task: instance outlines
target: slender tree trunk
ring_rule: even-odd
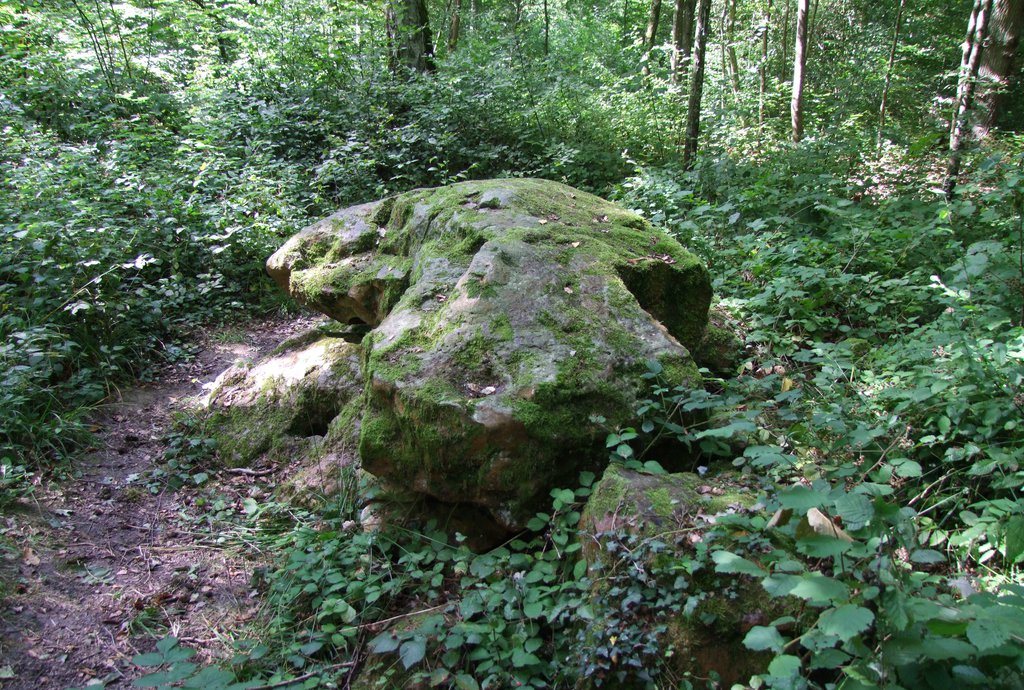
[[[544,0],[543,4],[544,24],[544,52],[545,56],[549,55],[550,49],[549,40],[550,42],[550,17],[548,0]]]
[[[699,136],[701,107],[706,57],[706,50],[710,18],[711,0],[699,0],[699,8],[697,12],[697,19],[692,72],[688,101],[686,129],[684,143],[683,168],[687,170],[691,169],[695,162]]]
[[[887,103],[898,45],[902,19],[905,5],[905,0],[899,0],[898,10],[894,28],[893,39],[889,55],[885,77],[879,112],[879,124],[877,138],[877,145],[881,146],[882,137],[885,124]]]
[[[693,42],[694,16],[696,8],[696,0],[676,0],[674,9],[672,38],[673,48],[671,63],[671,78],[673,83],[678,83],[691,57]]]
[[[629,15],[629,0],[623,0],[622,17],[621,21],[622,33],[622,39],[623,45],[630,45],[630,40],[631,28],[628,23]]]
[[[728,22],[726,34],[729,68],[733,93],[738,102],[740,92],[739,69],[737,56],[734,43],[736,4],[736,0],[730,0],[728,3]]]
[[[647,77],[650,73],[649,61],[651,56],[651,52],[656,44],[657,34],[660,19],[662,0],[652,0],[650,10],[649,17],[644,36],[644,61],[642,69],[642,74]]]
[[[808,15],[808,0],[798,0],[796,28],[796,39],[794,49],[794,59],[791,110],[792,140],[797,144],[802,139],[804,123],[803,102],[803,96],[805,76]]]
[[[779,81],[783,82],[787,81],[787,67],[789,63],[788,48],[790,41],[790,37],[789,33],[791,8],[792,0],[783,0],[785,8],[783,19],[783,30],[781,44],[781,57],[779,77]]]
[[[982,54],[978,77],[979,81],[975,105],[973,135],[976,140],[984,139],[996,124],[1001,114],[1004,98],[1009,91],[1016,74],[1017,57],[1024,20],[1024,0],[993,0],[986,47]]]
[[[389,47],[389,66],[394,74],[402,68],[420,72],[430,72],[434,70],[433,55],[433,47],[427,11],[426,0],[389,0],[385,10],[386,14],[386,24]]]
[[[71,0],[81,19],[84,27],[88,35],[93,48],[93,52],[100,70],[103,75],[112,96],[117,92],[113,70],[113,60],[112,56],[104,52],[101,37],[94,24],[77,0]]]
[[[453,0],[447,43],[447,51],[450,55],[456,51],[460,34],[461,26],[462,0]]]
[[[950,143],[950,157],[944,187],[946,199],[952,200],[958,180],[961,164],[961,157],[968,117],[971,109],[985,42],[987,35],[987,27],[992,4],[992,0],[975,0],[963,47],[961,70],[956,104],[951,124]]]
[[[723,111],[726,109],[726,99],[727,85],[730,81],[728,61],[726,55],[728,1],[722,8],[719,24],[719,33],[720,63],[722,75],[722,86],[719,90],[720,102],[720,106]]]
[[[768,54],[769,38],[769,28],[771,20],[772,0],[767,0],[763,15],[761,42],[761,55],[758,69],[759,77],[758,125],[760,130],[764,124],[765,105],[767,86]]]

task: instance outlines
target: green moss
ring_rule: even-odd
[[[699,345],[693,352],[694,359],[702,366],[716,373],[728,376],[734,375],[739,366],[742,353],[743,344],[737,335],[727,329],[710,322]]]
[[[511,341],[514,337],[514,331],[508,316],[504,314],[498,314],[490,323],[489,329],[491,337],[499,341]]]
[[[661,517],[668,517],[672,514],[673,504],[671,497],[667,489],[663,488],[650,489],[647,493],[647,497],[654,513]]]

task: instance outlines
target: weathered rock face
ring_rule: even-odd
[[[606,431],[632,419],[636,400],[647,387],[640,377],[647,360],[658,359],[673,384],[700,385],[700,376],[687,348],[695,347],[704,335],[711,292],[706,269],[676,242],[639,217],[601,199],[557,183],[538,180],[498,180],[422,190],[341,211],[294,236],[268,262],[269,273],[297,299],[344,323],[366,323],[374,328],[363,342],[366,387],[359,445],[363,468],[387,480],[448,503],[470,503],[486,509],[505,528],[519,528],[549,489],[602,459]]]
[[[301,502],[323,493],[334,493],[343,466],[357,466],[358,422],[361,416],[364,384],[361,371],[361,349],[359,345],[313,330],[281,343],[272,353],[255,363],[237,363],[219,376],[205,402],[207,407],[218,416],[215,425],[218,448],[222,461],[234,466],[250,465],[269,453],[276,464],[294,465],[288,475],[288,484],[283,489]]]

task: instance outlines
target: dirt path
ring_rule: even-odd
[[[239,357],[255,358],[294,333],[311,326],[313,319],[253,323],[209,333],[193,361],[164,371],[158,382],[125,391],[119,400],[103,407],[96,416],[97,449],[79,462],[80,478],[56,486],[38,487],[34,499],[0,515],[0,530],[15,547],[0,562],[0,581],[14,584],[0,608],[0,690],[60,690],[99,682],[109,687],[127,687],[139,673],[130,662],[133,655],[152,650],[155,638],[170,634],[208,653],[223,649],[230,634],[251,618],[258,603],[249,587],[252,568],[259,563],[251,553],[223,547],[206,511],[241,511],[242,499],[267,492],[253,476],[211,473],[213,479],[202,489],[171,491],[153,477],[153,470],[162,464],[173,412],[195,405],[207,383]]]

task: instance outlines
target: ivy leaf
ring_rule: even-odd
[[[865,630],[874,622],[874,614],[868,609],[851,604],[847,604],[825,611],[818,620],[818,628],[827,635],[834,635],[843,640],[848,640]]]
[[[399,652],[399,656],[406,670],[418,663],[424,658],[426,650],[426,639],[422,637],[416,637],[402,644]]]
[[[761,651],[770,650],[776,653],[781,652],[785,644],[785,640],[774,626],[754,626],[747,634],[742,643],[749,649],[755,651]]]

